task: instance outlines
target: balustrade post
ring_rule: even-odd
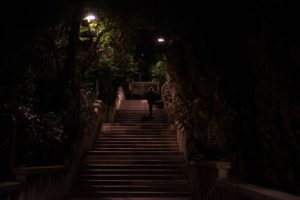
[[[102,102],[101,100],[95,100],[95,102],[93,104],[93,109],[94,113],[98,113],[100,110]]]
[[[231,166],[229,162],[206,161],[205,161],[191,161],[190,164],[191,171],[190,175],[191,175],[190,179],[192,184],[193,195],[193,199],[196,200],[211,200],[213,197],[213,193],[215,192],[216,182],[217,179],[227,179],[228,174],[228,170],[232,167]]]
[[[13,175],[13,171],[15,167],[16,151],[16,142],[17,126],[17,122],[15,117],[13,115],[12,118],[12,129],[11,144],[11,148],[10,165],[10,175]]]

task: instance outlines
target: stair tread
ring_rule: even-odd
[[[143,121],[143,117],[148,116],[148,105],[146,100],[124,100],[121,105],[121,109],[117,111],[115,123],[103,123],[99,135],[96,139],[93,149],[86,153],[81,163],[78,175],[72,190],[71,199],[94,199],[121,200],[130,197],[130,200],[186,200],[190,199],[190,191],[186,165],[184,159],[183,153],[179,151],[175,127],[171,124],[167,124],[167,116],[163,109],[154,108],[153,113],[153,118]]]

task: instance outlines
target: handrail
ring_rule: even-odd
[[[15,191],[19,191],[23,189],[25,185],[23,182],[2,182],[4,183],[0,183],[0,194],[10,193]]]
[[[18,182],[14,183],[8,183],[0,185],[0,199],[13,199],[32,200],[36,199],[51,200],[55,199],[59,200],[65,198],[67,194],[70,189],[72,182],[76,172],[79,168],[81,159],[85,152],[91,148],[96,137],[98,132],[99,125],[104,118],[105,113],[102,110],[102,105],[99,104],[98,109],[99,113],[94,110],[94,114],[92,116],[91,121],[87,127],[83,130],[84,136],[76,146],[78,148],[74,149],[74,153],[76,154],[75,159],[65,165],[45,166],[39,166],[33,167],[29,166],[19,167],[13,170],[15,176]]]
[[[17,123],[16,118],[15,116],[11,114],[1,113],[0,115],[1,119],[0,120],[4,119],[8,119],[10,121],[11,125],[11,129],[6,131],[9,131],[9,133],[7,136],[7,138],[9,142],[7,151],[9,151],[9,162],[7,165],[9,171],[3,173],[8,173],[6,174],[10,176],[14,175],[12,173],[15,166],[16,148],[16,139]]]
[[[14,170],[16,176],[16,180],[20,182],[24,183],[24,188],[18,192],[11,192],[10,195],[13,195],[15,199],[31,200],[38,199],[48,200],[57,199],[63,199],[68,189],[69,171],[70,167],[62,166],[45,166],[41,167],[21,167]]]
[[[129,89],[132,90],[144,90],[149,88],[150,87],[155,87],[152,89],[157,90],[159,90],[159,84],[158,82],[150,81],[148,82],[130,82],[129,85]]]
[[[231,166],[229,162],[205,161],[190,161],[191,181],[193,189],[193,199],[196,200],[200,199],[203,200],[300,200],[300,196],[298,196],[287,193],[273,189],[259,186],[252,184],[245,183],[234,180],[227,176]]]
[[[192,184],[192,189],[193,199],[196,200],[200,199],[203,200],[209,200],[213,199],[215,191],[215,184],[217,179],[226,179],[228,175],[228,170],[229,170],[231,166],[229,162],[204,161],[200,161],[196,160],[194,161],[190,161],[189,165],[190,171],[190,180]]]
[[[216,190],[218,195],[222,195],[222,197],[218,197],[215,199],[222,199],[227,200],[232,199],[233,195],[234,196],[238,199],[243,200],[295,200],[300,200],[300,196],[293,195],[291,194],[276,190],[251,184],[250,184],[239,182],[232,180],[217,180],[216,185],[217,190]],[[226,197],[228,198],[223,198]]]
[[[17,168],[14,170],[14,174],[19,175],[31,175],[42,174],[55,173],[66,172],[69,168],[68,166],[64,166],[60,165],[58,166],[48,166],[30,167],[21,167]]]

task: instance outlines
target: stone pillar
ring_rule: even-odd
[[[213,197],[213,195],[216,190],[216,181],[219,179],[227,179],[228,175],[228,171],[231,167],[231,164],[229,162],[207,161],[190,161],[190,168],[191,174],[190,172],[190,177],[192,188],[193,196],[193,200],[211,200]]]

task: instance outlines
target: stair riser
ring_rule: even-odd
[[[190,197],[187,170],[185,163],[183,154],[179,152],[175,127],[171,125],[166,125],[166,115],[163,110],[154,110],[152,119],[146,119],[149,114],[147,101],[123,101],[121,107],[116,116],[116,123],[106,123],[102,124],[99,135],[96,140],[92,151],[87,152],[80,167],[79,172],[72,191],[74,199],[103,199],[116,197],[122,199],[127,197],[140,198],[151,198],[155,197],[166,198],[174,197],[177,199],[181,197],[186,200]]]
[[[118,175],[119,176],[112,176],[108,175],[104,176],[98,175],[100,176],[85,176],[81,175],[82,176],[78,177],[79,179],[80,180],[97,180],[101,179],[118,180],[126,180],[130,179],[135,180],[146,180],[144,179],[153,180],[157,180],[155,181],[164,180],[182,180],[186,178],[185,176],[161,176],[151,175],[151,177],[147,176],[139,175],[137,175],[133,177],[133,175],[127,176],[126,175],[122,176]]]
[[[188,191],[188,188],[184,186],[180,185],[181,186],[163,186],[165,187],[160,186],[154,187],[156,186],[152,186],[146,187],[148,186],[143,187],[137,186],[132,186],[130,185],[121,187],[119,186],[92,186],[94,187],[88,186],[80,186],[80,185],[76,187],[74,191],[94,192],[101,191],[143,191],[147,191],[164,192],[183,191]]]
[[[107,133],[106,134],[102,133],[97,139],[96,141],[102,141],[102,137],[104,141],[105,140],[116,140],[120,139],[121,140],[123,139],[128,140],[131,138],[135,137],[136,138],[131,141],[139,140],[143,140],[146,141],[148,137],[149,138],[155,138],[150,140],[158,141],[163,140],[161,141],[170,140],[177,140],[176,137],[176,135],[172,134],[160,134],[162,135],[154,134],[145,133],[141,134],[131,133],[130,134],[118,133],[111,134]],[[110,139],[107,138],[111,137],[110,138]]]
[[[134,187],[135,186],[157,186],[155,187],[161,186],[163,187],[167,185],[170,186],[186,186],[188,185],[188,181],[186,180],[158,180],[160,181],[154,180],[146,180],[148,179],[140,180],[132,180],[128,179],[118,180],[110,180],[106,179],[98,180],[79,180],[77,179],[75,183],[75,185],[85,185],[104,186],[102,185],[107,186],[115,185],[113,186],[120,185],[130,185]]]
[[[80,169],[80,173],[84,175],[88,175],[92,174],[95,175],[112,174],[118,174],[122,175],[127,174],[135,174],[133,175],[142,174],[152,174],[169,175],[173,175],[185,173],[184,171],[180,170],[174,171],[176,170],[170,171],[167,170],[163,171],[155,171],[147,170],[139,171],[129,170],[127,171],[107,169],[108,170],[86,170],[82,169],[81,171]]]
[[[128,123],[148,123],[149,127],[152,123],[164,123],[168,120],[166,119],[151,119],[135,118],[136,119],[132,118],[133,119],[127,118],[123,118],[125,119],[118,119],[114,121],[117,123],[123,123],[124,121],[128,121]]]
[[[130,135],[137,136],[145,136],[143,137],[150,136],[154,137],[167,136],[172,136],[176,137],[176,134],[177,133],[164,130],[163,131],[159,130],[136,130],[132,129],[134,130],[105,130],[100,133],[99,137],[104,136],[108,137],[109,136],[122,135],[127,136],[125,135],[132,136]]]
[[[155,150],[156,149],[161,149],[168,148],[166,149],[172,148],[177,149],[178,147],[178,145],[176,144],[168,144],[164,145],[154,144],[96,144],[94,147],[95,149],[100,148],[131,148],[135,149],[142,148],[146,148],[153,149],[154,152]]]
[[[156,152],[150,151],[121,151],[113,150],[115,151],[108,150],[106,151],[91,151],[86,154],[89,155],[154,155],[152,156],[159,155],[182,155],[179,152],[175,151],[169,151],[171,150],[163,151],[154,151]]]
[[[183,160],[182,156],[176,155],[172,156],[154,155],[121,155],[123,156],[115,155],[104,155],[98,156],[92,155],[88,155],[83,159],[88,160],[97,160],[101,159],[106,160],[125,160],[129,159],[140,160],[181,160],[181,161]]]
[[[126,165],[122,164],[118,165],[114,164],[116,165],[109,164],[111,165],[105,164],[101,165],[101,164],[94,165],[88,164],[84,164],[84,162],[81,166],[82,169],[99,169],[97,170],[104,169],[133,169],[131,170],[137,169],[141,170],[158,169],[170,169],[170,168],[175,170],[175,169],[183,171],[184,169],[185,171],[185,166],[183,165],[156,165],[158,164],[154,165]]]
[[[106,193],[102,192],[103,193],[99,192],[90,193],[92,192],[85,193],[81,192],[82,193],[77,193],[76,197],[185,197],[191,195],[188,193],[180,193],[162,192],[144,192],[132,193],[134,192],[129,193],[126,191],[122,192],[117,192],[119,193],[113,192],[115,193],[109,192]]]
[[[115,132],[117,133],[102,133],[97,137],[96,142],[97,143],[118,142],[135,143],[139,142],[144,143],[153,143],[157,144],[159,143],[176,142],[177,144],[177,139],[175,134],[163,133],[162,132],[159,136],[158,133],[133,133],[135,132],[129,133],[121,133]]]
[[[184,164],[184,162],[182,161],[163,161],[165,160],[157,161],[152,161],[142,160],[144,161],[138,160],[85,160],[84,163],[87,164],[145,164],[143,165],[152,164],[158,164],[156,163],[163,164]]]
[[[113,140],[114,141],[108,140],[102,140],[100,139],[96,141],[96,144],[103,145],[109,144],[110,145],[133,145],[137,144],[152,145],[169,145],[169,144],[173,145],[177,145],[177,141],[173,140],[160,141],[152,140],[147,140],[143,141],[139,140],[134,141],[130,140],[125,141]]]

